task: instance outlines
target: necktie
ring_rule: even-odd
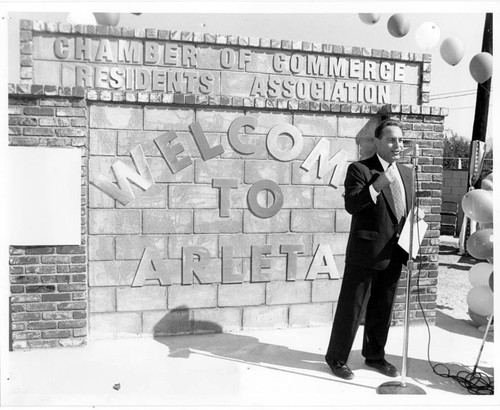
[[[405,202],[404,193],[400,184],[397,179],[390,184],[390,188],[393,196],[395,207],[396,215],[398,222],[404,217],[406,208]],[[391,164],[390,166],[396,166]]]

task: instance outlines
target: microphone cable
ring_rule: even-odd
[[[494,395],[494,380],[484,373],[477,370],[477,363],[472,371],[467,371],[463,370],[453,374],[451,370],[446,364],[442,363],[433,364],[430,357],[431,331],[420,297],[420,280],[422,268],[422,258],[421,249],[419,245],[419,264],[417,280],[417,299],[420,310],[421,310],[428,334],[427,353],[427,360],[435,375],[445,378],[450,378],[457,382],[471,394],[480,395]],[[416,182],[415,191],[417,207],[418,208],[419,195],[418,182],[418,172],[415,168],[415,178]],[[418,222],[416,225],[418,244],[421,242]],[[461,366],[466,367],[462,363]]]

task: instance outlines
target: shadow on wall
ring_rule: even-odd
[[[366,123],[356,135],[355,140],[359,148],[359,159],[361,160],[366,159],[370,157],[375,154],[376,150],[375,145],[373,141],[374,136],[374,132],[380,121],[378,118],[372,118]]]

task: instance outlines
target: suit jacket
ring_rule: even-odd
[[[373,202],[368,188],[384,170],[376,154],[370,158],[350,164],[347,173],[345,183],[345,209],[352,215],[350,232],[346,252],[346,263],[361,267],[378,270],[386,269],[392,257],[400,258],[402,263],[406,262],[408,254],[397,245],[400,233],[406,217],[399,224],[395,215],[395,208],[392,193],[389,186],[381,190],[376,203]],[[405,189],[407,214],[411,206],[411,193],[413,189],[412,171],[408,167],[397,164]]]

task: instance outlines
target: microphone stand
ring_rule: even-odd
[[[410,311],[410,294],[411,278],[413,266],[413,233],[415,214],[415,209],[416,175],[418,163],[418,143],[415,146],[403,151],[402,155],[414,150],[412,157],[412,179],[414,187],[411,193],[411,206],[409,216],[410,227],[409,232],[410,237],[409,246],[409,252],[407,264],[406,290],[405,307],[404,333],[403,348],[403,356],[401,378],[401,382],[387,382],[380,385],[376,390],[378,394],[426,394],[424,390],[418,386],[406,382],[407,368],[408,345],[409,333]]]

